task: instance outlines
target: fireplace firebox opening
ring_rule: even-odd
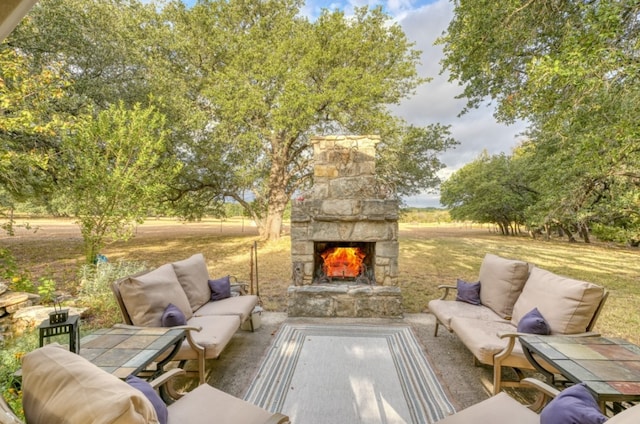
[[[316,242],[314,251],[314,284],[349,282],[359,284],[375,285],[375,243],[369,242]]]

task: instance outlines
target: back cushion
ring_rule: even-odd
[[[604,294],[604,288],[591,283],[560,276],[540,268],[534,267],[521,295],[514,306],[513,315],[513,323],[517,326],[522,317],[536,306],[551,328],[551,334],[573,334],[585,332]]]
[[[529,267],[528,263],[521,261],[507,259],[491,254],[486,254],[481,265],[479,273],[479,278],[481,286],[480,293],[480,298],[482,305],[487,306],[504,319],[510,319],[512,315],[513,307],[521,292],[529,274]]]
[[[192,310],[188,299],[178,280],[171,264],[166,264],[150,272],[123,280],[119,287],[123,302],[134,325],[158,327],[162,326],[162,315],[169,303],[176,305],[183,313],[186,319],[192,318]]]
[[[194,312],[210,300],[211,292],[208,283],[209,276],[204,257],[202,254],[195,254],[189,258],[172,264],[178,280],[184,291],[189,301],[192,311]]]
[[[30,424],[87,423],[107,424],[112,423],[132,424],[139,423],[158,423],[156,413],[152,405],[143,393],[131,387],[116,377],[100,369],[82,357],[57,345],[48,345],[28,353],[23,359],[22,370],[23,405],[26,421]]]

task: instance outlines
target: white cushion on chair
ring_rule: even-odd
[[[172,264],[178,280],[184,291],[194,312],[203,305],[211,300],[211,291],[208,285],[209,276],[205,260],[203,255],[199,253],[181,261],[173,262]]]
[[[604,288],[591,283],[560,276],[540,268],[534,267],[524,288],[513,309],[513,323],[516,327],[525,314],[537,307],[549,326],[552,334],[573,334],[585,332],[604,294]]]
[[[524,286],[529,274],[529,264],[525,262],[521,261],[506,259],[492,254],[486,254],[481,265],[479,273],[479,278],[481,286],[480,293],[480,297],[482,305],[487,306],[502,318],[507,319],[511,319],[513,309],[514,305]]]
[[[133,324],[137,326],[145,326],[162,327],[161,316],[170,302],[180,309],[188,320],[193,315],[190,303],[178,280],[171,264],[166,264],[147,273],[128,278],[121,282],[119,288],[122,299]]]
[[[467,424],[472,423],[503,424],[539,424],[539,416],[534,412],[515,400],[505,393],[502,392],[498,394],[441,420],[436,424]]]
[[[151,403],[142,392],[130,386],[116,377],[97,367],[84,358],[57,345],[48,345],[26,354],[22,362],[23,379],[23,405],[26,419],[29,424],[86,423],[116,424],[158,423],[157,415]]]

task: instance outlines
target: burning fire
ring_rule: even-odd
[[[353,278],[358,277],[361,273],[363,265],[363,261],[366,255],[359,247],[334,247],[327,250],[320,254],[324,262],[323,269],[327,277]]]

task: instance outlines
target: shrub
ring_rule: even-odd
[[[120,278],[145,270],[147,266],[143,263],[135,262],[118,261],[114,263],[108,262],[100,262],[90,265],[85,265],[81,267],[79,273],[80,288],[78,298],[78,303],[82,306],[88,307],[93,318],[97,320],[95,324],[101,327],[110,327],[119,321],[120,317],[119,309],[113,293],[111,289],[111,283]]]
[[[20,369],[22,357],[28,352],[32,351],[38,347],[38,338],[37,331],[23,333],[21,337],[12,338],[1,343],[0,356],[0,388],[4,398],[18,416],[23,418],[22,399],[22,393],[20,389],[20,383],[18,379],[15,375],[16,371]]]

